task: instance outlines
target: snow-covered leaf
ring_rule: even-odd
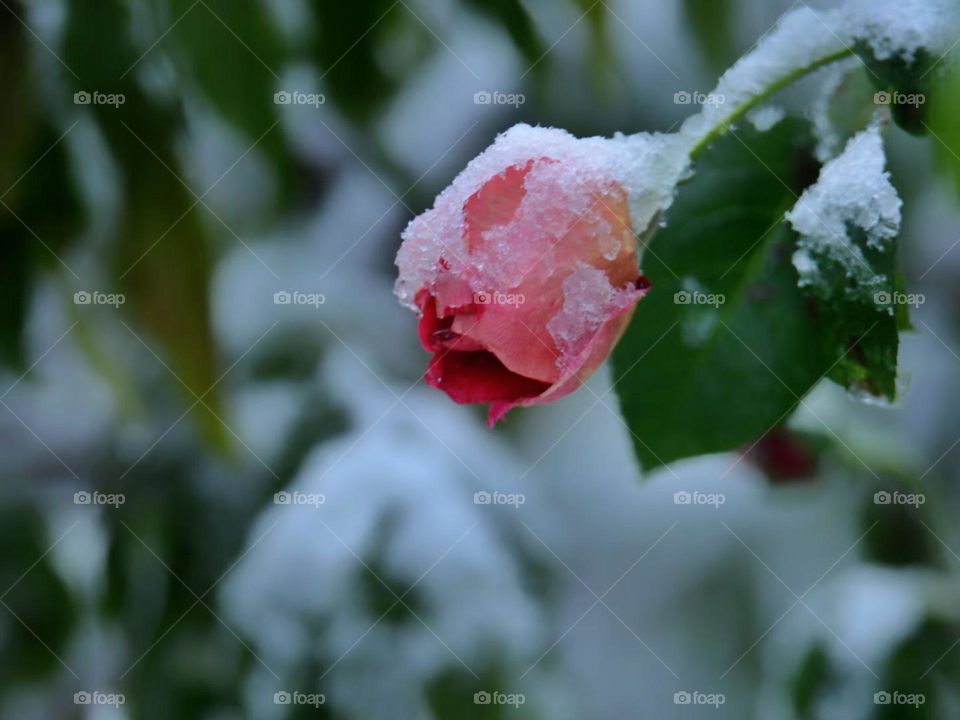
[[[816,305],[827,333],[825,340],[839,359],[830,377],[851,390],[893,400],[896,390],[897,333],[897,310],[903,311],[905,305],[898,301],[907,297],[897,288],[895,273],[895,241],[900,228],[902,203],[886,172],[883,142],[879,127],[873,126],[850,140],[842,154],[824,166],[816,183],[807,190],[786,217],[800,237],[792,260],[799,274],[799,283]]]
[[[616,388],[642,464],[646,469],[685,457],[733,449],[751,442],[786,418],[801,397],[825,374],[833,360],[820,339],[820,319],[810,313],[791,261],[796,238],[782,216],[817,173],[809,125],[787,119],[766,133],[746,129],[721,141],[702,158],[693,181],[684,187],[667,216],[668,226],[658,232],[644,255],[644,272],[653,284],[650,293],[638,306],[635,319],[614,354]]]

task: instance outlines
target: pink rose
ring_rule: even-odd
[[[628,326],[635,305],[646,292],[647,284],[640,274],[627,192],[615,176],[615,151],[598,138],[578,140],[564,132],[521,126],[498,138],[497,142],[469,165],[437,199],[434,207],[414,219],[405,230],[397,261],[400,271],[396,292],[406,304],[420,311],[419,336],[423,347],[433,354],[425,379],[459,403],[489,403],[488,424],[492,426],[514,407],[552,402],[574,391],[602,364]]]

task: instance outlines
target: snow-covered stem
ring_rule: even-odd
[[[956,42],[956,31],[960,24],[960,5],[954,0],[843,0],[830,11],[818,11],[805,5],[784,15],[771,32],[764,36],[753,49],[724,74],[712,94],[724,100],[719,104],[708,104],[684,123],[681,134],[689,144],[689,157],[695,158],[730,129],[734,123],[783,88],[823,67],[855,56],[854,47],[860,47],[879,62],[896,58],[911,66],[922,49],[934,57],[945,55]]]
[[[714,126],[695,143],[690,152],[690,158],[695,159],[712,144],[723,136],[738,121],[754,109],[781,90],[815,71],[833,63],[853,56],[854,51],[848,47],[817,59],[813,62],[791,72],[772,83],[762,91],[736,107],[718,123]]]

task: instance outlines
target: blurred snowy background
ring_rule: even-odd
[[[909,290],[926,297],[902,346],[904,400],[895,409],[866,406],[825,382],[791,422],[744,458],[731,453],[682,462],[641,478],[606,370],[560,404],[517,412],[494,432],[485,428],[481,410],[457,406],[419,380],[427,359],[416,342],[415,319],[392,298],[393,259],[402,229],[496,133],[519,121],[564,127],[579,135],[669,129],[696,109],[681,94],[708,93],[718,76],[790,7],[788,0],[364,0],[350,4],[320,0],[3,0],[0,15],[5,106],[0,117],[3,378],[0,386],[3,494],[0,510],[0,717],[21,720],[60,718],[551,718],[960,718],[960,536],[957,524],[960,363],[958,212],[954,188],[937,173],[938,143],[889,132],[893,176],[907,204],[901,264]],[[876,492],[920,493],[913,505],[875,502]]]

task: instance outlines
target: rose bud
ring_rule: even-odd
[[[635,228],[642,232],[672,196],[673,182],[665,192],[628,190],[639,157],[644,160],[654,139],[649,136],[577,139],[563,131],[518,125],[497,138],[496,142],[476,159],[437,198],[433,207],[409,222],[396,260],[400,271],[395,292],[403,303],[420,313],[419,336],[423,347],[433,355],[424,379],[459,403],[489,403],[488,423],[491,427],[513,407],[549,403],[574,391],[603,363],[629,324],[635,304],[645,295],[647,284],[639,273]]]

